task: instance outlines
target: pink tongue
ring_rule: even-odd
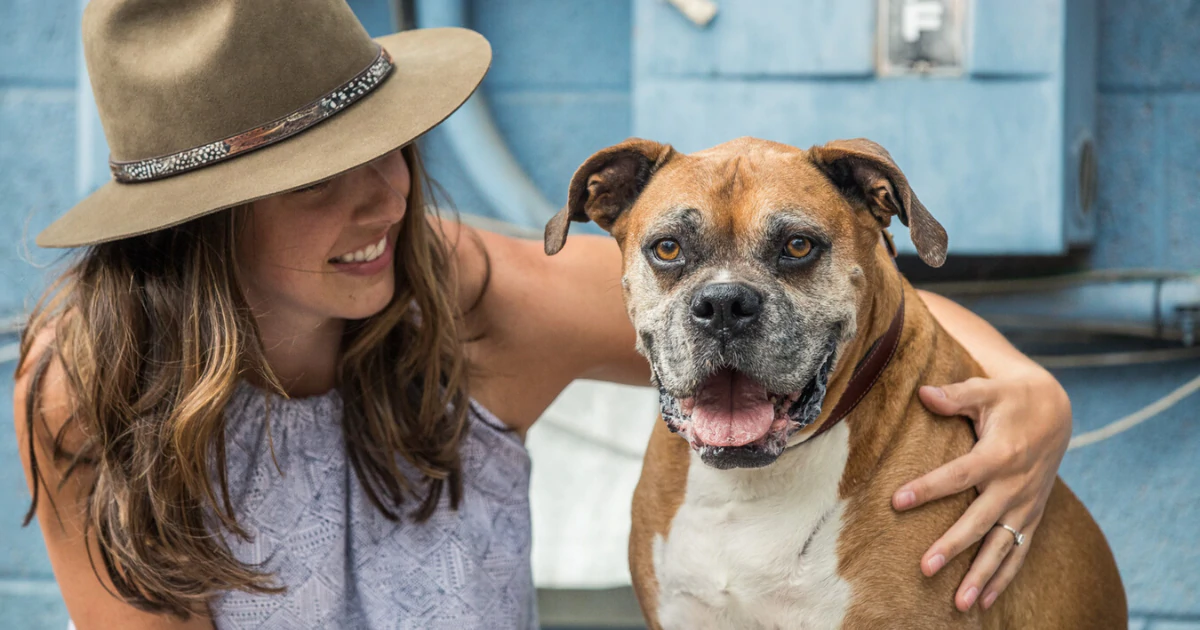
[[[723,370],[710,377],[701,387],[694,398],[682,401],[684,408],[692,407],[692,426],[695,436],[703,443],[714,446],[733,447],[746,445],[763,437],[769,431],[774,419],[774,405],[768,400],[765,388],[742,374],[729,370]]]

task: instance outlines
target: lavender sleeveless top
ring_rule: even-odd
[[[260,565],[288,590],[281,595],[261,595],[235,591],[226,593],[210,605],[218,629],[282,629],[333,628],[400,629],[537,628],[535,594],[531,576],[529,488],[530,460],[518,437],[481,406],[472,402],[467,435],[461,446],[464,470],[464,495],[457,510],[450,510],[447,496],[428,522],[389,521],[372,505],[347,458],[340,423],[342,401],[336,392],[306,399],[270,399],[270,438],[265,427],[265,393],[243,382],[227,408],[227,476],[237,518],[253,539],[224,536],[238,560]]]

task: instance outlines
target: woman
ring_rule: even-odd
[[[113,156],[114,181],[86,199],[38,237],[44,247],[83,247],[33,315],[23,339],[15,405],[16,429],[39,523],[69,612],[79,628],[344,627],[529,627],[536,623],[529,560],[528,463],[520,438],[561,390],[576,377],[642,384],[649,378],[618,296],[619,256],[611,240],[584,236],[551,260],[540,245],[479,232],[426,215],[422,166],[413,140],[453,112],[479,84],[491,55],[481,36],[459,29],[412,31],[371,41],[342,0],[183,1],[91,0],[82,28],[90,76]],[[962,520],[931,548],[921,566],[927,574],[987,536],[958,597],[957,606],[989,605],[1015,575],[1027,546],[1014,549],[999,520],[1033,535],[1070,430],[1070,408],[1060,387],[975,316],[936,296],[926,296],[932,311],[995,378],[922,391],[933,411],[974,417],[981,439],[975,451],[896,491],[897,510],[976,486],[983,492]]]

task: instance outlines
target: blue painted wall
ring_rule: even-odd
[[[1200,269],[1200,34],[1200,3],[1196,0],[1100,0],[1097,127],[1099,169],[1096,238],[1088,258],[1093,266]],[[624,139],[632,132],[632,0],[473,2],[472,24],[494,42],[495,62],[484,87],[497,123],[514,153],[549,200],[562,204],[570,174],[591,152]],[[32,236],[76,199],[80,188],[77,76],[78,0],[0,0],[0,228],[8,238],[0,239],[0,317],[23,310],[47,272],[31,265],[52,262],[56,255],[31,248]],[[1129,586],[1133,606],[1143,613],[1195,620],[1200,614],[1200,586],[1195,566],[1194,520],[1177,507],[1200,504],[1194,461],[1197,445],[1189,428],[1200,410],[1193,400],[1123,441],[1068,456],[1063,471],[1110,533]],[[9,426],[8,404],[0,406],[0,515],[0,624],[7,628],[62,627],[65,619],[37,531],[16,527],[27,497]],[[1194,363],[1130,372],[1103,370],[1062,374],[1076,404],[1079,426],[1088,428],[1163,394],[1200,367]],[[437,130],[427,138],[428,162],[462,211],[487,215],[489,211],[456,166]],[[375,33],[384,32],[380,22],[391,17],[383,1],[353,2]],[[11,386],[6,377],[0,385],[0,400],[10,400]],[[1138,525],[1146,516],[1157,525],[1149,532]],[[0,347],[14,339],[0,334]],[[1110,479],[1118,463],[1122,473]],[[12,362],[0,366],[7,375]]]
[[[1153,0],[1142,2],[1099,0],[1096,123],[1098,170],[1095,237],[1088,259],[1095,268],[1152,267],[1180,270],[1200,268],[1200,151],[1200,4],[1192,0]],[[592,152],[635,133],[631,92],[633,83],[633,12],[630,0],[603,0],[588,3],[547,0],[512,0],[502,3],[476,3],[472,24],[493,42],[496,54],[492,71],[484,85],[493,112],[516,157],[552,203],[562,204],[570,173]],[[435,131],[429,141],[433,169],[463,211],[480,214],[489,213],[455,169]],[[992,226],[1003,231],[1003,221]]]
[[[43,264],[54,259],[50,253],[32,252],[32,236],[75,200],[76,61],[78,33],[76,0],[6,0],[0,3],[0,233],[6,237],[0,240],[0,317],[22,311],[31,292],[42,283],[43,271],[31,265],[30,260]],[[8,402],[11,398],[11,362],[0,366],[0,399],[6,402],[0,408],[0,515],[0,589],[0,625],[18,628],[65,627],[65,617],[38,530],[18,528],[28,494],[18,461]],[[16,340],[12,335],[0,335],[0,347]]]
[[[1100,153],[1098,233],[1092,259],[1096,267],[1160,267],[1174,269],[1200,269],[1200,2],[1193,0],[1101,0],[1099,32],[1098,127]]]
[[[0,258],[4,267],[0,275],[0,317],[19,311],[28,293],[41,282],[43,272],[21,262],[30,258],[42,264],[53,259],[52,255],[32,251],[32,236],[75,201],[76,64],[79,38],[76,0],[6,0],[0,3],[0,232],[7,237],[0,240]]]
[[[631,131],[630,87],[631,51],[630,41],[631,5],[627,0],[602,0],[598,2],[565,2],[561,0],[519,0],[502,2],[473,2],[470,25],[493,41],[494,60],[483,86],[498,128],[507,140],[511,151],[549,201],[558,207],[565,202],[567,186],[574,169],[595,151],[628,138]],[[430,171],[447,190],[458,210],[472,214],[493,215],[455,164],[440,129],[428,134],[425,145]]]

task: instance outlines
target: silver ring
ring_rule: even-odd
[[[1010,532],[1014,537],[1016,546],[1021,546],[1024,542],[1025,538],[1024,534],[1020,533],[1015,529],[1007,525],[998,522],[997,526],[1001,527]]]

